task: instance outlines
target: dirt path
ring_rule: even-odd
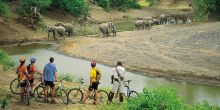
[[[219,28],[220,22],[216,22],[214,23],[208,23],[199,25],[191,26],[191,24],[181,25],[163,25],[154,27],[150,30],[125,32],[118,33],[117,37],[101,38],[93,38],[89,37],[85,38],[70,39],[63,41],[61,41],[58,50],[68,55],[73,56],[89,59],[96,59],[98,62],[106,64],[111,66],[115,64],[115,62],[119,60],[124,62],[126,68],[130,70],[143,73],[147,75],[170,77],[170,78],[191,79],[191,78],[210,79],[217,82],[220,77],[220,26]]]

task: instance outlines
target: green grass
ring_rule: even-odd
[[[74,83],[78,82],[77,77],[76,79],[73,75],[67,74],[62,74],[58,76],[59,81],[60,80],[63,79],[68,82]]]
[[[123,22],[119,22],[115,23],[117,30],[117,32],[128,31],[133,31],[134,29],[134,25],[133,21],[121,21]]]
[[[176,90],[169,87],[157,87],[159,88],[151,89],[147,89],[145,88],[142,93],[138,94],[139,95],[135,98],[127,100],[127,102],[119,104],[118,103],[114,103],[109,105],[103,105],[98,108],[98,109],[103,110],[144,110],[220,110],[220,107],[214,105],[210,105],[207,101],[204,101],[195,105],[190,105],[185,102],[182,97],[178,97],[176,93]]]
[[[6,52],[0,49],[0,64],[3,65],[3,69],[6,70],[12,67],[14,67],[14,63]]]

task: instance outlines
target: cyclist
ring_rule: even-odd
[[[28,76],[29,80],[31,89],[31,91],[33,90],[34,78],[35,73],[39,74],[43,74],[36,68],[35,61],[36,63],[36,57],[35,59],[34,57],[30,59],[30,63],[27,67],[29,78]],[[31,92],[31,96],[33,96],[33,93]]]
[[[111,91],[109,95],[109,102],[112,102],[112,100],[114,96],[114,93],[115,95],[118,91],[119,93],[119,101],[122,102],[123,102],[123,95],[124,85],[124,81],[125,69],[126,68],[122,67],[122,62],[118,61],[116,66],[117,67],[113,68],[112,78],[113,86]]]
[[[57,81],[57,71],[56,67],[54,63],[54,58],[52,57],[50,57],[49,61],[50,61],[49,63],[45,65],[43,73],[43,75],[45,86],[44,91],[46,100],[45,98],[45,102],[49,102],[47,95],[48,97],[48,86],[50,87],[51,95],[52,93],[51,103],[54,103],[55,105],[56,101],[54,99],[55,92],[54,81]]]
[[[18,80],[21,87],[20,95],[21,99],[21,103],[24,103],[25,87],[26,87],[28,82],[27,81],[28,77],[27,68],[25,65],[26,58],[25,57],[21,57],[19,60],[20,64],[17,68],[17,72],[16,72],[18,75],[18,79],[20,80]]]
[[[99,82],[97,80],[97,74],[98,70],[96,68],[96,62],[94,59],[91,63],[90,78],[90,85],[86,95],[83,100],[83,103],[85,103],[85,102],[88,98],[93,90],[94,90],[95,94],[95,99],[93,103],[95,106],[97,104],[98,94],[98,88]]]

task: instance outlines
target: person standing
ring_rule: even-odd
[[[95,94],[95,98],[93,104],[96,105],[97,104],[98,94],[98,89],[99,81],[97,79],[99,76],[96,75],[100,72],[96,69],[96,61],[93,60],[91,63],[90,78],[90,85],[86,95],[83,100],[83,103],[85,103],[85,102],[88,98],[93,90],[94,90]]]
[[[52,93],[51,103],[56,103],[55,99],[54,101],[55,90],[54,81],[58,80],[57,79],[57,71],[56,67],[54,63],[54,58],[52,57],[50,57],[49,61],[50,61],[49,63],[45,65],[43,72],[43,76],[45,85],[44,91],[45,95],[45,102],[49,102],[48,97],[48,87],[50,87],[51,95]]]
[[[17,75],[19,83],[21,87],[20,95],[21,99],[21,103],[24,103],[25,87],[27,86],[28,82],[28,77],[27,68],[25,64],[26,58],[25,57],[21,57],[19,60],[20,64],[17,68],[17,71],[16,72],[18,76]]]
[[[36,60],[37,59],[33,57],[30,59],[30,63],[27,67],[28,74],[29,78],[28,76],[29,80],[31,89],[31,96],[35,96],[33,94],[34,78],[35,74],[38,73],[36,74],[41,74],[42,76],[42,74],[37,68],[35,64]]]
[[[119,101],[122,102],[123,102],[123,97],[124,83],[125,69],[126,68],[122,67],[122,62],[118,61],[115,68],[113,68],[112,76],[112,80],[113,86],[111,92],[109,94],[109,103],[110,101],[111,103],[113,98],[115,93],[116,94],[118,91],[119,93]]]

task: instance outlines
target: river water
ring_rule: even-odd
[[[44,65],[49,62],[49,57],[54,57],[56,66],[57,66],[58,74],[70,74],[77,78],[83,77],[87,82],[87,85],[89,80],[90,62],[86,60],[83,60],[62,55],[53,51],[49,49],[51,45],[36,44],[32,44],[30,45],[15,47],[0,47],[4,50],[9,53],[9,54],[17,63],[20,56],[24,56],[29,59],[31,57],[35,57],[37,58],[36,65],[38,66],[39,70],[43,70]],[[126,72],[126,79],[128,79],[132,80],[131,84],[131,88],[136,91],[141,92],[142,91],[144,87],[151,88],[162,86],[167,86],[172,87],[176,89],[179,96],[183,97],[188,103],[193,104],[206,100],[211,104],[220,105],[220,87],[216,86],[201,84],[190,83],[183,81],[175,81],[169,80],[162,78],[153,78],[145,76],[130,72]],[[110,80],[111,73],[112,69],[112,67],[106,66],[101,64],[97,64],[97,68],[101,71],[102,75],[101,83],[100,86],[103,87],[111,87]]]

